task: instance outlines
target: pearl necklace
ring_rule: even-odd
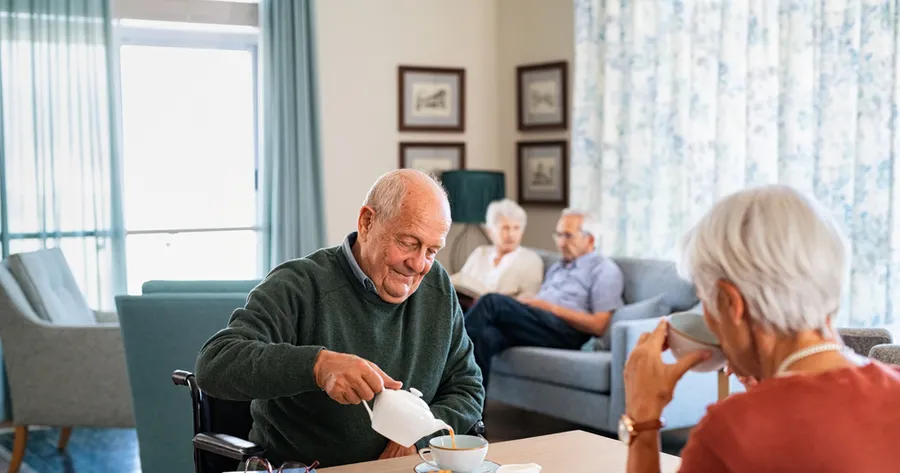
[[[844,351],[848,349],[839,343],[825,343],[808,347],[795,352],[782,361],[775,373],[775,376],[781,376],[787,371],[788,367],[800,360],[819,353],[834,351]]]

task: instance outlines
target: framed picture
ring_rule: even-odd
[[[462,132],[465,127],[465,70],[458,68],[448,68],[399,66],[399,131]]]
[[[417,169],[438,177],[445,171],[465,169],[465,143],[459,142],[400,142],[399,147],[399,167]]]
[[[526,141],[517,143],[518,200],[520,204],[539,204],[568,206],[568,166],[567,141]]]
[[[555,62],[521,66],[517,68],[517,101],[518,129],[522,131],[565,130],[568,124],[567,69],[567,61]]]

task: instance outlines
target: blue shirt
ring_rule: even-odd
[[[624,289],[624,282],[621,270],[615,262],[594,252],[581,256],[570,262],[559,261],[551,266],[546,275],[540,290],[536,297],[557,305],[589,313],[606,312],[615,310],[624,305],[622,297]]]
[[[344,240],[342,247],[344,254],[350,265],[352,271],[364,288],[377,295],[377,290],[372,280],[363,272],[356,259],[353,253],[352,248],[356,241],[358,236],[358,232],[352,232]]]

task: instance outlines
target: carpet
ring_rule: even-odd
[[[57,449],[60,429],[32,429],[29,433],[24,462],[20,473],[96,473],[100,472],[141,473],[137,436],[134,429],[117,429],[79,428],[75,427],[66,450],[60,453]],[[0,458],[8,462],[11,456],[15,434],[10,430],[0,433]]]

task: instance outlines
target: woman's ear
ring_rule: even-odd
[[[739,325],[745,315],[746,307],[742,295],[735,285],[730,282],[720,279],[717,283],[717,309],[721,317],[729,320],[735,325]]]

